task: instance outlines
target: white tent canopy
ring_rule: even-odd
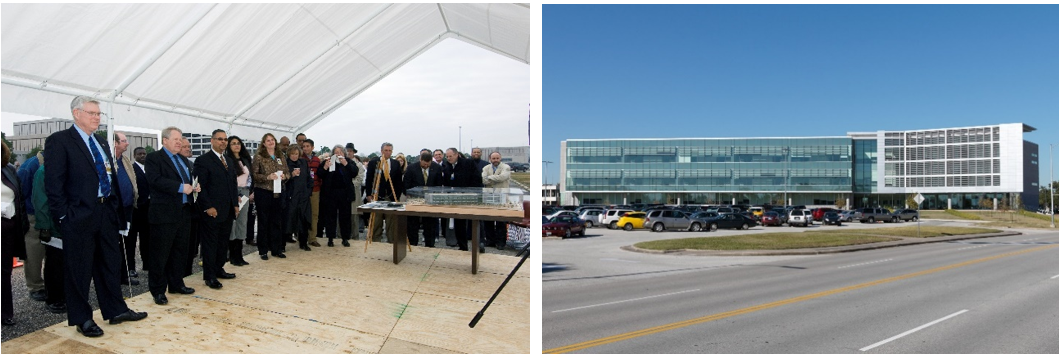
[[[447,38],[456,38],[524,63],[529,62],[530,22],[527,4],[2,4],[0,74],[3,111],[51,117],[70,118],[69,104],[73,95],[93,96],[105,103],[100,106],[120,124],[161,130],[173,124],[188,132],[208,132],[217,128],[240,128],[243,134],[294,133],[304,131],[415,57]]]

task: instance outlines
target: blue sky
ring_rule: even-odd
[[[1059,143],[1059,30],[1057,5],[593,5],[543,5],[543,160],[555,162],[547,166],[547,182],[557,183],[562,139],[609,138],[844,136],[848,132],[921,129],[1022,122],[1038,129],[1024,138],[1040,145],[1042,186],[1048,182],[1049,143]]]

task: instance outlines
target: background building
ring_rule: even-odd
[[[193,160],[203,154],[211,150],[211,134],[186,133],[182,133],[183,137],[190,141]],[[248,151],[253,155],[257,150],[260,142],[242,137],[240,137]],[[228,133],[228,137],[234,134]]]
[[[651,203],[688,204],[792,204],[861,207],[869,206],[904,207],[907,195],[921,193],[926,198],[921,209],[976,209],[982,199],[995,199],[1001,204],[1013,205],[1020,200],[1029,210],[1037,206],[1037,145],[1023,140],[1022,135],[1035,129],[1024,123],[972,127],[905,131],[881,131],[870,133],[852,133],[838,137],[774,138],[611,139],[562,141],[560,204],[596,203],[613,204]]]
[[[526,164],[530,163],[530,146],[515,146],[513,147],[481,147],[483,160],[488,160],[491,152],[498,151],[502,157],[502,162],[509,163],[521,163]]]
[[[73,119],[52,118],[48,119],[18,122],[13,123],[13,133],[6,138],[11,141],[13,145],[12,152],[19,162],[25,162],[26,155],[38,147],[43,147],[47,137],[53,133],[67,129],[74,125]],[[126,135],[129,142],[129,147],[124,155],[127,159],[132,160],[133,149],[137,147],[150,147],[154,149],[159,149],[158,134],[154,134],[123,131]],[[108,125],[101,123],[99,130],[106,131]]]

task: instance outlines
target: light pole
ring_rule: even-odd
[[[461,151],[461,126],[459,126],[459,146],[458,150],[460,154]]]
[[[1054,147],[1054,143],[1051,143],[1050,146],[1051,153],[1050,166],[1050,180],[1049,184],[1050,188],[1050,208],[1049,212],[1051,225],[1050,223],[1051,228],[1055,228],[1054,217],[1054,201],[1055,201],[1053,184],[1054,178],[1054,154],[1055,152]]]
[[[788,179],[790,174],[789,169],[789,148],[788,146],[783,149],[784,153],[785,166],[786,168],[784,174],[784,200],[783,204],[784,208],[789,205],[788,196]]]
[[[543,166],[543,183],[544,185],[548,184],[547,177],[547,170],[548,164],[553,163],[553,162],[544,160],[543,162],[542,160]]]

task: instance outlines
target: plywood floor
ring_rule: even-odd
[[[530,353],[530,264],[525,263],[474,329],[467,325],[518,262],[518,257],[489,254],[480,254],[480,273],[470,274],[470,253],[446,249],[416,247],[399,266],[391,263],[391,245],[374,242],[364,254],[364,241],[352,241],[352,247],[316,248],[310,252],[290,249],[287,259],[260,260],[255,253],[244,258],[252,264],[242,267],[226,266],[226,270],[239,276],[233,280],[221,280],[225,288],[216,291],[204,286],[200,273],[185,279],[186,285],[197,290],[193,295],[168,294],[169,305],[155,305],[150,294],[142,294],[126,301],[133,310],[149,312],[148,319],[116,325],[107,325],[97,310],[93,316],[106,335],[93,339],[83,337],[64,322],[1,344],[3,353],[475,353]]]

